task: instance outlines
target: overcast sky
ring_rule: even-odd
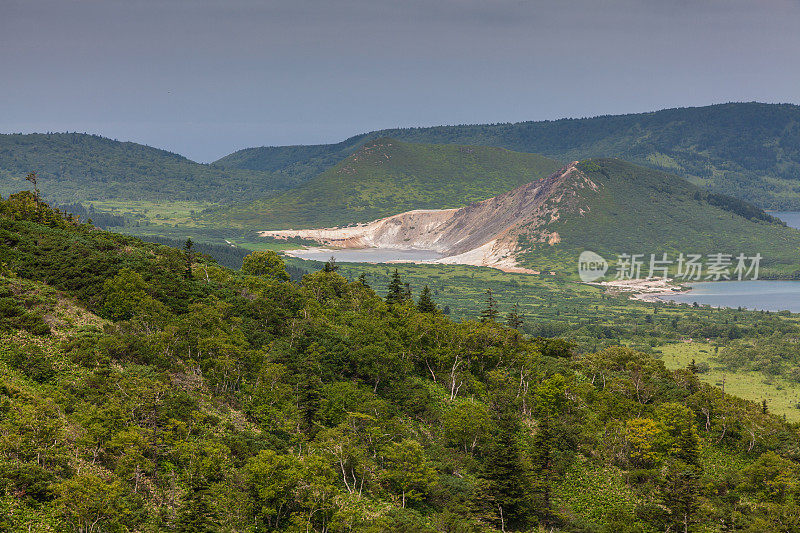
[[[386,127],[535,120],[633,112],[734,101],[800,102],[800,0],[642,0],[638,1],[572,0],[341,0],[223,0],[0,0],[0,132],[84,131],[169,149],[200,161],[211,161],[240,147],[335,142],[357,133]]]

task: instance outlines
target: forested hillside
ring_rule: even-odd
[[[514,152],[492,147],[416,144],[401,142],[388,138],[381,138],[366,143],[346,159],[302,186],[270,198],[227,206],[202,216],[203,221],[262,229],[269,229],[330,226],[363,222],[413,209],[436,209],[458,207],[493,196],[522,184],[545,177],[560,166],[558,162],[539,155]]]
[[[593,159],[580,162],[562,189],[561,197],[548,205],[555,215],[544,222],[537,221],[520,230],[522,262],[541,268],[543,263],[554,270],[574,263],[582,250],[592,250],[611,260],[622,254],[643,254],[649,261],[650,253],[660,257],[665,253],[674,260],[680,253],[706,256],[719,253],[751,256],[762,254],[761,275],[797,276],[800,272],[800,231],[785,226],[782,222],[750,204],[725,195],[707,192],[673,174],[650,169],[615,159]],[[558,244],[543,244],[537,235],[558,235]]]
[[[356,136],[337,144],[243,149],[210,165],[196,163],[176,154],[138,144],[78,133],[0,134],[0,193],[7,194],[22,189],[25,175],[32,170],[37,172],[45,198],[61,204],[83,203],[105,213],[142,215],[156,225],[186,224],[187,217],[209,205],[263,199],[263,208],[272,208],[275,200],[264,199],[317,178],[311,191],[335,185],[335,167],[370,141],[385,137],[411,143],[494,146],[521,152],[541,154],[563,162],[594,157],[614,157],[678,174],[711,191],[726,194],[768,209],[800,209],[800,110],[799,106],[750,103],[667,110],[650,113],[552,121],[384,130]],[[397,199],[398,179],[409,179],[406,173],[383,172],[380,180],[351,191],[359,196],[356,207],[372,214],[385,213],[380,204]],[[462,201],[480,199],[503,191],[493,186],[483,189],[464,189]],[[235,225],[256,220],[246,207],[230,214]],[[157,207],[177,202],[189,202],[166,216]],[[308,217],[301,213],[284,213],[278,210],[275,215],[288,216],[293,223]],[[320,207],[318,200],[306,198],[309,213]],[[433,177],[451,179],[446,171]],[[219,217],[214,223],[222,226],[227,222]],[[459,199],[446,197],[449,206]],[[411,196],[418,192],[412,182]]]
[[[297,147],[249,148],[222,158],[215,164],[228,168],[280,171],[299,179],[308,179],[346,157],[367,139],[387,136],[408,142],[498,146],[517,151],[538,153],[564,161],[601,157],[614,157],[678,174],[712,191],[730,195],[753,203],[761,208],[795,210],[800,206],[800,106],[785,104],[733,103],[695,108],[670,109],[649,113],[537,122],[452,126],[384,130],[357,136],[337,144]]]
[[[367,531],[425,532],[516,531],[666,531],[703,530],[791,531],[800,528],[798,427],[768,413],[769,407],[740,400],[699,381],[693,369],[668,371],[662,362],[630,349],[615,346],[596,353],[578,353],[568,341],[528,338],[498,322],[497,312],[487,308],[482,321],[451,322],[427,296],[412,303],[401,279],[394,277],[384,300],[361,280],[347,281],[332,264],[292,284],[278,256],[267,252],[246,257],[242,272],[221,268],[205,257],[76,224],[22,193],[0,202],[0,492],[0,529],[7,531]]]
[[[164,202],[187,201],[214,203],[260,197],[276,188],[284,187],[283,179],[262,171],[225,170],[193,162],[180,155],[130,142],[121,142],[94,135],[71,133],[49,133],[45,134],[0,134],[0,193],[7,195],[23,188],[25,176],[33,170],[37,173],[43,193],[48,199],[61,203],[109,200]]]

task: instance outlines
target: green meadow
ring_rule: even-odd
[[[767,401],[768,408],[774,413],[785,416],[787,420],[794,422],[800,421],[800,384],[786,379],[766,375],[762,372],[741,370],[732,372],[719,365],[714,356],[716,346],[702,342],[688,342],[665,345],[658,347],[665,365],[670,369],[685,368],[694,360],[695,364],[708,363],[710,370],[699,374],[700,379],[705,382],[724,389],[726,393],[756,402]]]

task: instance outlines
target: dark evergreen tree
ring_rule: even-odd
[[[358,282],[365,287],[369,288],[370,287],[366,279],[366,273],[362,272],[359,276],[358,278]]]
[[[501,390],[495,392],[491,407],[491,412],[495,430],[493,441],[489,448],[483,470],[482,479],[477,497],[482,500],[483,513],[491,519],[503,531],[526,528],[533,513],[533,502],[531,496],[534,491],[518,437],[520,429],[519,415],[514,393],[504,386]]]
[[[682,531],[686,533],[693,530],[692,526],[696,523],[699,508],[700,484],[700,470],[697,466],[688,464],[680,460],[670,460],[664,468],[664,473],[661,484],[661,491],[664,505],[670,510],[669,521],[670,531]]]
[[[186,265],[184,276],[187,279],[191,279],[192,275],[192,265],[194,257],[194,244],[191,238],[187,238],[184,244],[184,248]]]
[[[214,508],[211,495],[208,492],[208,488],[205,484],[199,483],[191,487],[178,513],[175,526],[175,530],[182,533],[210,533],[219,531],[220,527],[220,521]]]
[[[386,302],[390,304],[400,303],[404,300],[405,288],[397,269],[395,269],[388,287]]]
[[[336,261],[335,257],[331,256],[330,258],[325,264],[323,268],[323,272],[330,273],[335,272],[339,268],[337,264],[336,266]]]
[[[668,440],[671,441],[661,479],[661,496],[665,506],[670,510],[671,530],[688,532],[698,520],[699,498],[701,492],[700,479],[702,472],[700,460],[700,440],[695,426],[694,413],[684,405],[672,403],[663,403],[657,411]]]
[[[418,301],[417,307],[420,312],[427,313],[432,313],[436,312],[437,308],[431,297],[431,292],[428,286],[429,285],[425,285],[422,291]]]
[[[486,305],[485,309],[481,312],[481,322],[496,321],[499,316],[499,311],[496,300],[494,299],[492,290],[487,288],[486,292]]]
[[[518,304],[515,304],[513,309],[507,314],[506,319],[506,325],[511,328],[516,329],[521,329],[524,323],[523,318],[519,314],[518,309]]]
[[[564,393],[564,381],[563,376],[557,374],[552,378],[548,379],[539,386],[535,396],[534,411],[538,424],[538,428],[534,436],[531,448],[531,459],[534,481],[534,492],[538,497],[537,505],[540,513],[547,520],[551,515],[551,484],[556,473],[556,469],[554,452],[559,449],[559,422],[566,399]]]

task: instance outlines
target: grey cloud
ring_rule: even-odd
[[[508,121],[640,111],[682,105],[698,105],[731,100],[793,101],[800,82],[800,31],[800,3],[795,0],[673,0],[528,0],[293,0],[260,2],[252,0],[119,0],[87,1],[1,0],[0,5],[0,95],[0,131],[37,130],[84,130],[169,148],[201,160],[213,159],[235,148],[254,145],[334,141],[362,131],[384,127],[446,123]]]

